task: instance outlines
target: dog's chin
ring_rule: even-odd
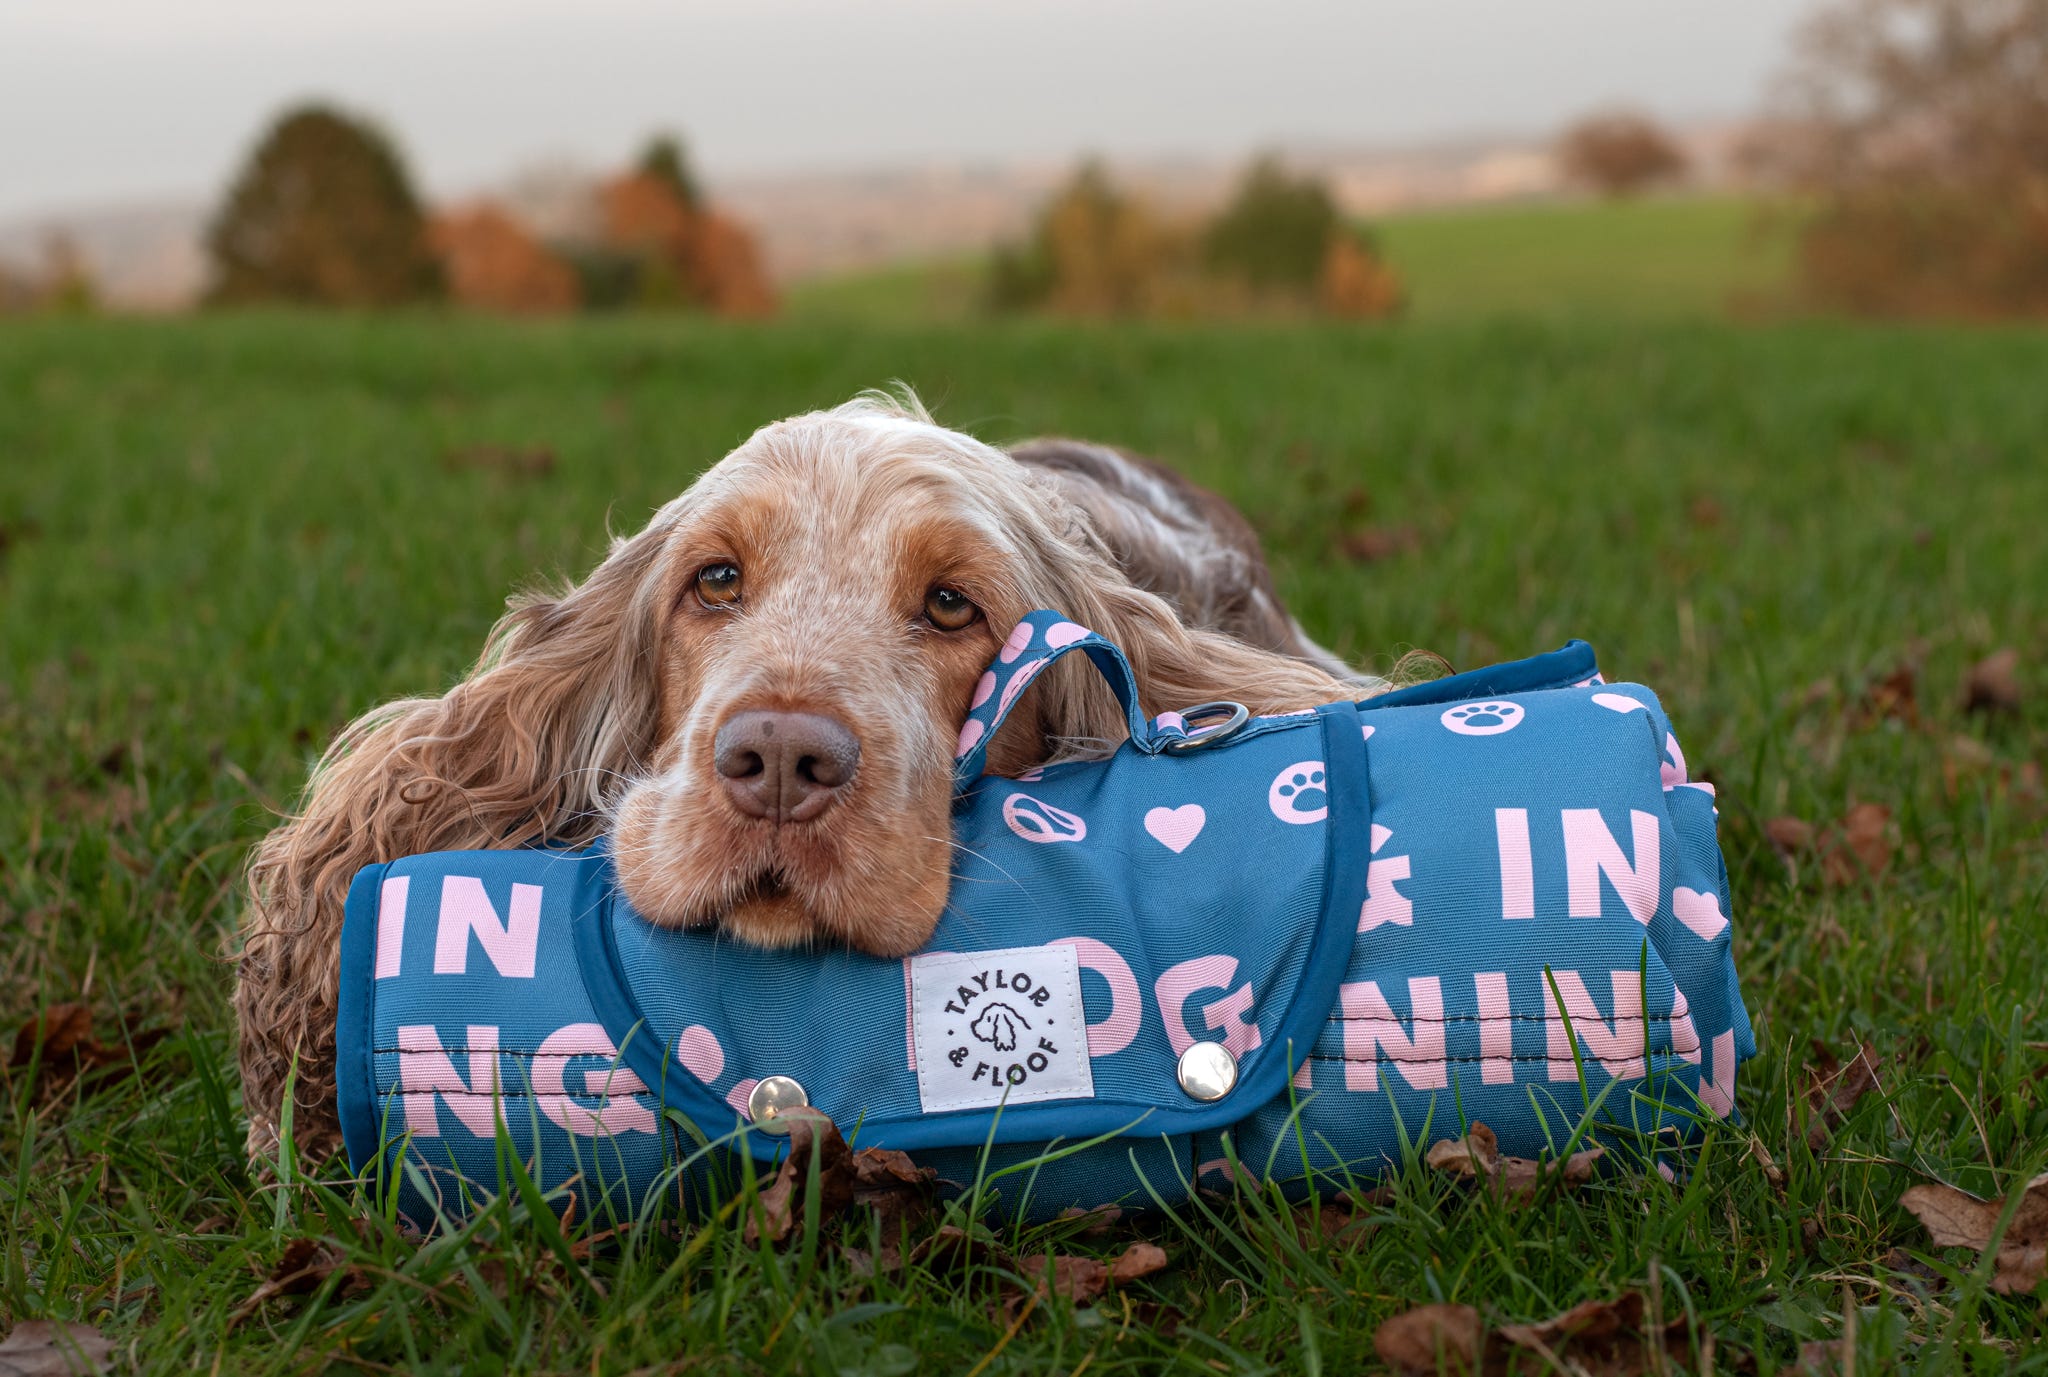
[[[950,885],[949,848],[943,843],[900,858],[901,864],[854,879],[829,868],[822,876],[809,873],[816,859],[786,854],[741,830],[716,841],[702,819],[682,819],[669,815],[659,794],[650,791],[627,798],[615,823],[615,866],[626,900],[649,922],[663,927],[717,931],[751,945],[771,949],[839,945],[880,957],[899,957],[918,950],[929,939],[943,912]],[[700,863],[723,855],[724,865],[705,870]],[[693,836],[694,845],[675,842],[676,836]]]

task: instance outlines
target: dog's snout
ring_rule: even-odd
[[[758,710],[736,713],[719,728],[714,739],[714,764],[729,795],[744,814],[781,823],[806,821],[822,813],[857,772],[861,749],[858,737],[839,720],[818,714]]]

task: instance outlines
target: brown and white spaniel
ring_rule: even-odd
[[[739,939],[772,947],[826,940],[889,956],[915,950],[934,929],[949,893],[951,760],[973,686],[1017,619],[1034,608],[1055,607],[1124,647],[1148,714],[1224,698],[1261,712],[1291,711],[1372,690],[1304,637],[1282,608],[1252,531],[1227,503],[1140,459],[1073,441],[1038,441],[1006,452],[935,424],[912,399],[873,396],[764,427],[612,551],[579,586],[520,597],[492,632],[472,674],[442,696],[388,703],[345,728],[314,770],[300,811],[267,836],[252,858],[236,1003],[251,1152],[272,1150],[292,1068],[296,1141],[318,1151],[336,1143],[333,1068],[339,933],[348,881],[362,865],[432,850],[579,843],[610,833],[625,894],[654,923],[717,926]],[[1112,750],[1126,731],[1114,699],[1087,665],[1066,661],[1041,677],[991,747],[992,773]]]

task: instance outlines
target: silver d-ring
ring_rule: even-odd
[[[1184,724],[1191,724],[1201,719],[1227,715],[1227,719],[1217,726],[1181,738],[1169,739],[1163,749],[1178,752],[1191,751],[1215,745],[1231,736],[1247,722],[1250,714],[1244,705],[1233,701],[1220,700],[1201,704],[1182,710],[1181,714]]]

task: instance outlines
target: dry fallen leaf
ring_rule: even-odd
[[[1359,563],[1377,562],[1419,549],[1422,543],[1420,532],[1414,526],[1403,525],[1391,527],[1368,527],[1354,530],[1339,540],[1339,552],[1348,560]]]
[[[1779,1377],[1832,1377],[1846,1370],[1844,1359],[1847,1347],[1841,1339],[1808,1341],[1801,1343],[1798,1359],[1780,1370]]]
[[[1769,818],[1764,824],[1764,832],[1771,845],[1783,855],[1790,856],[1808,849],[1813,845],[1814,831],[1812,825],[1799,818],[1788,816]]]
[[[2005,1294],[2028,1293],[2048,1275],[2048,1172],[2029,1181],[1996,1253],[1992,1290]],[[1946,1184],[1925,1184],[1908,1189],[1899,1203],[1918,1218],[1938,1247],[1968,1247],[1981,1253],[1988,1247],[2006,1204],[2000,1200],[1985,1201]]]
[[[853,1205],[872,1207],[879,1222],[881,1245],[878,1255],[862,1258],[864,1271],[894,1271],[902,1265],[902,1249],[908,1230],[928,1216],[936,1187],[936,1171],[919,1167],[901,1151],[871,1148],[852,1154],[850,1172]]]
[[[1109,1233],[1124,1214],[1123,1209],[1113,1205],[1103,1205],[1084,1210],[1077,1206],[1065,1208],[1058,1217],[1063,1221],[1078,1220],[1087,1221],[1079,1232],[1083,1237],[1100,1237]]]
[[[2008,647],[1997,651],[1974,664],[1966,675],[1963,692],[1963,707],[1967,712],[2016,712],[2023,706],[2024,696],[2018,677],[2019,654],[2016,649]]]
[[[1014,1268],[1014,1260],[998,1243],[980,1233],[972,1233],[957,1226],[945,1225],[923,1240],[912,1250],[909,1260],[912,1264],[929,1266],[935,1274],[959,1273],[979,1265]]]
[[[545,446],[528,447],[481,444],[452,448],[443,452],[441,463],[444,470],[450,472],[469,470],[491,471],[521,478],[543,478],[553,473],[557,460],[553,450]]]
[[[45,1321],[25,1321],[17,1325],[0,1344],[0,1377],[55,1377],[72,1374],[92,1374],[106,1371],[115,1345],[95,1329],[81,1324]]]
[[[1117,1258],[1106,1264],[1093,1258],[1064,1254],[1038,1254],[1024,1257],[1017,1269],[1034,1284],[1030,1295],[1011,1289],[1005,1297],[1003,1310],[1011,1321],[1028,1305],[1034,1305],[1052,1295],[1077,1305],[1098,1299],[1111,1284],[1124,1285],[1164,1269],[1169,1264],[1165,1250],[1151,1243],[1139,1242],[1130,1245]]]
[[[1818,1151],[1866,1093],[1879,1088],[1876,1059],[1871,1047],[1859,1044],[1858,1051],[1845,1068],[1831,1050],[1817,1039],[1812,1042],[1816,1062],[1808,1067],[1809,1079],[1806,1095],[1811,1111],[1807,1139],[1810,1148]]]
[[[1866,874],[1873,878],[1881,877],[1889,867],[1894,849],[1889,826],[1892,810],[1880,804],[1862,803],[1852,806],[1843,819],[1825,832],[1820,841],[1824,874],[1834,884],[1848,884]]]
[[[1470,1374],[1478,1371],[1476,1360],[1486,1337],[1477,1310],[1466,1305],[1430,1304],[1397,1314],[1381,1324],[1374,1337],[1374,1351],[1385,1364],[1401,1372],[1418,1374]]]
[[[1375,1336],[1374,1349],[1388,1365],[1413,1374],[1461,1373],[1494,1377],[1501,1374],[1564,1371],[1595,1377],[1630,1377],[1668,1370],[1667,1363],[1689,1357],[1682,1314],[1659,1325],[1649,1324],[1646,1303],[1638,1292],[1628,1292],[1610,1301],[1588,1301],[1546,1321],[1528,1325],[1504,1325],[1488,1332],[1473,1306],[1429,1304],[1385,1321]]]
[[[831,1218],[848,1206],[854,1197],[852,1154],[831,1119],[814,1111],[794,1110],[783,1115],[790,1127],[790,1146],[771,1182],[759,1190],[760,1209],[747,1220],[743,1237],[750,1244],[765,1236],[776,1243],[786,1238],[804,1214],[803,1192],[806,1188],[812,1155],[817,1153],[821,1220]]]
[[[50,1005],[44,1012],[25,1021],[17,1029],[9,1061],[11,1068],[23,1068],[36,1060],[40,1079],[47,1082],[65,1083],[78,1075],[110,1068],[132,1071],[143,1054],[170,1034],[167,1028],[137,1029],[107,1045],[100,1042],[92,1035],[91,1009],[83,1003],[69,1002]]]
[[[344,1275],[338,1290],[344,1293],[366,1289],[369,1283],[359,1270],[348,1263],[346,1253],[333,1243],[301,1236],[288,1242],[278,1262],[267,1277],[231,1315],[228,1322],[230,1328],[237,1326],[266,1302],[281,1296],[311,1294],[339,1271]]]
[[[1528,1203],[1552,1177],[1567,1187],[1591,1181],[1594,1165],[1604,1156],[1604,1149],[1598,1146],[1573,1154],[1561,1164],[1500,1155],[1496,1134],[1485,1124],[1474,1121],[1463,1139],[1445,1139],[1431,1146],[1424,1160],[1428,1166],[1458,1176],[1484,1181],[1504,1200],[1514,1204]]]
[[[1898,720],[1910,727],[1917,727],[1919,723],[1917,692],[1918,665],[1908,661],[1899,664],[1887,674],[1867,687],[1858,703],[1855,719],[1859,726],[1868,726],[1884,720]]]
[[[1891,810],[1882,804],[1862,803],[1852,806],[1842,819],[1817,830],[1803,819],[1787,816],[1771,818],[1764,823],[1764,834],[1775,850],[1796,869],[1801,857],[1817,856],[1823,878],[1831,885],[1847,885],[1867,876],[1878,879],[1888,870],[1895,848],[1890,826]]]

